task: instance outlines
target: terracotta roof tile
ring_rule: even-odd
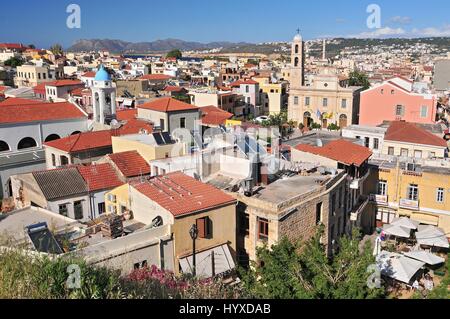
[[[122,110],[118,111],[116,115],[118,120],[120,121],[125,120],[135,119],[137,115],[137,109],[130,109],[126,110]]]
[[[87,72],[82,75],[82,77],[91,78],[95,78],[96,72],[90,71],[91,72]]]
[[[306,144],[301,144],[296,146],[295,149],[303,152],[307,152],[334,160],[342,163],[348,165],[352,165],[359,166],[371,157],[372,153],[368,148],[364,147],[342,139],[340,139],[331,142],[322,147],[313,146]]]
[[[128,151],[126,152],[116,153],[108,155],[111,160],[117,167],[122,173],[125,177],[129,178],[138,176],[142,175],[146,175],[150,174],[150,167],[146,160],[136,151]]]
[[[78,85],[80,86],[84,86],[84,83],[78,80],[58,80],[56,81],[45,83],[45,86],[53,86],[57,87],[70,86],[74,86]]]
[[[195,106],[172,98],[166,97],[165,98],[161,98],[148,103],[143,104],[137,107],[139,108],[152,110],[162,112],[184,111],[185,110],[195,110],[199,108]]]
[[[233,117],[233,114],[225,111],[217,107],[213,106],[206,106],[200,108],[202,115],[201,120],[203,124],[218,125],[224,124],[226,120],[227,120]]]
[[[42,121],[47,121],[69,119],[85,118],[87,116],[80,109],[73,104],[68,102],[56,103],[52,103],[33,100],[19,99],[13,98],[15,99],[7,99],[0,103],[0,124],[11,123],[20,123]]]
[[[140,132],[141,130],[145,130],[149,134],[153,132],[153,125],[150,123],[144,120],[136,119],[130,119],[117,130],[119,134],[119,135],[136,134]]]
[[[117,174],[111,164],[106,163],[104,164],[100,164],[85,166],[78,166],[77,168],[80,174],[86,182],[88,186],[89,191],[97,191],[115,188],[124,184],[119,178]]]
[[[385,135],[385,140],[396,141],[417,144],[438,146],[441,147],[447,147],[447,144],[445,140],[416,125],[412,123],[400,121],[396,121],[391,123]]]
[[[176,217],[209,209],[229,204],[233,204],[237,201],[233,197],[210,185],[201,182],[180,172],[176,172],[167,175],[150,178],[144,182],[138,182],[133,185],[135,189],[155,202],[162,207],[166,209]]]
[[[109,130],[105,130],[103,131],[85,132],[73,135],[60,139],[44,143],[44,145],[58,149],[67,152],[77,152],[85,150],[107,147],[112,145],[111,137],[113,133]]]
[[[146,74],[148,75],[144,75],[138,78],[140,80],[168,80],[174,77],[168,75],[162,74]]]

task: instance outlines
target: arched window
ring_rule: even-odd
[[[4,141],[0,141],[0,152],[3,152],[10,151],[10,148],[8,144]]]
[[[55,140],[60,139],[60,136],[56,134],[52,134],[48,136],[47,137],[45,140],[45,142],[49,142]]]
[[[70,135],[74,135],[81,134],[81,132],[79,131],[75,131]]]
[[[299,62],[299,58],[297,57],[295,57],[294,62],[294,66],[297,67],[298,67]]]
[[[297,43],[295,46],[295,54],[298,54],[299,52],[299,46]]]
[[[18,147],[19,151],[21,149],[25,149],[30,148],[37,147],[37,143],[36,142],[33,138],[29,137],[25,137],[27,138],[24,138],[19,142]]]

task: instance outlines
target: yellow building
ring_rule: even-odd
[[[391,163],[386,161],[372,162],[376,166],[372,175],[376,186],[371,191],[371,200],[377,212],[377,225],[381,226],[386,223],[390,223],[394,217],[407,216],[421,223],[437,226],[443,229],[446,233],[450,233],[450,167],[415,166],[414,164],[401,163]]]
[[[130,151],[136,151],[147,161],[172,157],[182,156],[187,154],[187,144],[173,141],[156,140],[154,134],[134,134],[136,135],[114,136],[112,138],[113,153],[118,153]]]
[[[259,76],[261,77],[253,77],[253,80],[259,83],[260,90],[261,96],[261,103],[263,110],[265,114],[277,114],[281,112],[285,107],[288,101],[287,94],[287,83],[283,82],[277,83],[270,83],[269,77]]]
[[[157,227],[169,225],[174,243],[174,250],[175,274],[190,272],[193,267],[193,241],[190,234],[191,227],[196,224],[198,231],[198,236],[195,242],[197,276],[208,277],[212,274],[220,274],[228,271],[235,267],[236,245],[236,200],[222,191],[194,179],[180,172],[176,172],[162,176],[141,179],[116,188],[105,195],[105,202],[107,206],[115,207],[116,213],[131,211],[134,220],[150,227]]]

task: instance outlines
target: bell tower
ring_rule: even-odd
[[[296,88],[304,85],[304,57],[305,59],[304,50],[304,43],[300,34],[299,28],[296,35],[293,40],[292,44],[291,57],[291,63],[290,82],[291,88]]]
[[[113,84],[111,77],[108,72],[104,68],[102,64],[94,79],[94,84],[91,89],[93,98],[93,111],[94,121],[101,124],[108,124],[105,121],[109,122],[111,119],[115,118],[116,112],[116,89]]]

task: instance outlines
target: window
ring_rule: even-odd
[[[373,147],[374,150],[378,150],[379,146],[379,140],[378,138],[374,138]]]
[[[347,106],[347,99],[342,99],[341,104],[341,108],[346,108]]]
[[[394,94],[395,92],[395,90],[391,90],[391,94]]]
[[[261,240],[265,241],[268,240],[269,232],[269,223],[267,219],[258,218],[258,239]]]
[[[404,157],[408,157],[408,149],[402,148],[401,147],[400,156]]]
[[[377,188],[378,195],[383,195],[383,196],[387,195],[387,181],[383,180],[380,180],[378,183],[378,190]]]
[[[327,107],[328,105],[328,98],[323,98],[323,107]]]
[[[249,234],[249,214],[245,213],[243,214],[241,214],[241,225],[240,223],[241,234],[244,236],[248,236]]]
[[[444,201],[444,188],[438,188],[437,191],[436,197],[436,201],[439,203],[443,203]]]
[[[400,105],[397,105],[396,108],[396,116],[404,116],[404,106]]]
[[[10,148],[8,144],[9,143],[7,143],[4,141],[0,141],[0,152],[5,152],[10,150]]]
[[[388,147],[388,155],[394,155],[394,147]]]
[[[408,187],[407,192],[409,201],[410,200],[417,201],[418,199],[418,185],[414,184],[410,184]]]
[[[305,97],[305,106],[309,106],[310,104],[310,97]]]
[[[299,99],[296,95],[294,98],[294,105],[298,105],[299,101]]]
[[[414,150],[414,158],[415,158],[419,159],[422,158],[422,151],[420,150]]]
[[[184,118],[180,118],[180,128],[186,128],[186,118],[182,117]]]
[[[160,128],[163,132],[165,128],[164,125],[165,127],[165,123],[164,119],[160,119]]]
[[[426,118],[427,116],[428,111],[428,107],[426,106],[421,106],[421,110],[420,114],[422,115],[419,115],[423,118]]]
[[[365,147],[369,148],[370,146],[370,138],[369,137],[365,137],[364,141],[365,139]]]
[[[105,202],[101,202],[103,203],[98,203],[98,211],[99,215],[103,214],[107,211],[106,210]]]
[[[68,217],[68,209],[67,204],[62,204],[60,205],[59,206],[59,214],[63,216]]]
[[[396,215],[396,213],[392,211],[384,209],[383,210],[382,208],[377,210],[376,220],[381,222],[385,224],[390,223],[392,222]]]
[[[249,87],[250,86],[246,85],[246,93],[249,93]]]
[[[212,223],[209,217],[204,217],[196,220],[196,224],[198,229],[198,237],[200,238],[207,239],[211,239],[212,237]]]
[[[295,54],[298,54],[299,52],[299,46],[297,43],[295,46]]]
[[[52,153],[51,155],[52,165],[54,167],[56,167],[56,158],[55,154]]]
[[[316,224],[318,224],[322,222],[322,202],[321,202],[316,205]]]
[[[435,158],[436,157],[436,153],[434,152],[430,152],[429,155],[430,158]]]
[[[69,164],[69,160],[68,157],[62,155],[61,157],[60,155],[60,165],[63,166],[67,165]]]
[[[27,138],[24,138],[19,142],[18,147],[19,151],[21,149],[25,149],[30,148],[37,147],[37,143],[36,142],[33,138],[29,137],[25,137]]]
[[[145,261],[139,262],[134,264],[134,269],[136,270],[140,269],[145,268],[149,265],[148,264],[147,260],[143,260]]]
[[[83,212],[82,201],[78,201],[74,202],[74,215],[76,220],[80,220],[83,219]]]

